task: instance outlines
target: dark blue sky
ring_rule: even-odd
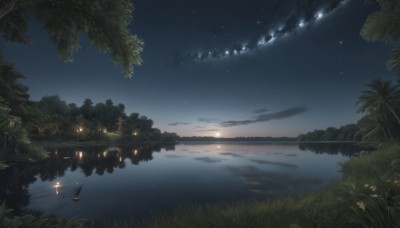
[[[29,86],[31,98],[36,101],[45,95],[58,94],[63,100],[81,105],[85,97],[101,103],[107,99],[125,104],[127,113],[138,112],[154,120],[155,127],[183,135],[215,135],[218,131],[224,137],[245,136],[296,136],[300,133],[332,126],[338,127],[356,121],[361,117],[356,111],[357,98],[367,83],[376,78],[396,79],[384,66],[391,47],[382,43],[368,43],[359,36],[360,29],[367,15],[375,10],[375,6],[364,5],[362,0],[350,0],[327,13],[332,1],[276,0],[272,1],[250,0],[222,0],[218,1],[196,0],[189,1],[179,0],[164,1],[156,0],[136,0],[134,19],[130,29],[144,40],[143,66],[136,68],[132,79],[123,78],[120,69],[113,65],[108,55],[99,53],[82,34],[82,48],[75,56],[74,63],[65,64],[58,58],[55,48],[40,25],[33,21],[29,26],[33,42],[29,45],[1,42],[3,57],[14,64],[28,78],[22,82]],[[187,56],[229,50],[236,45],[244,45],[289,23],[294,17],[297,24],[284,35],[280,36],[273,42],[264,46],[258,46],[243,54],[215,58],[211,57],[201,61],[188,61]],[[302,27],[298,23],[309,13],[324,12],[322,19],[312,19]]]

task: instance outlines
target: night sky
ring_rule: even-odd
[[[126,113],[139,112],[154,120],[156,127],[163,130],[175,132],[182,136],[215,136],[219,131],[222,137],[251,136],[295,136],[308,131],[332,126],[337,127],[357,121],[362,116],[356,113],[356,101],[361,92],[372,79],[381,78],[395,79],[385,66],[391,47],[382,43],[368,43],[359,36],[360,29],[368,14],[377,9],[375,5],[366,5],[360,0],[337,2],[322,0],[307,1],[301,0],[172,0],[168,1],[154,0],[134,0],[135,10],[131,31],[144,40],[143,65],[136,68],[132,79],[124,78],[121,70],[112,63],[108,54],[99,53],[82,34],[82,48],[76,55],[73,63],[66,64],[59,59],[55,47],[41,26],[33,20],[30,25],[30,32],[33,41],[31,45],[7,43],[2,39],[0,45],[5,59],[13,63],[28,78],[21,82],[30,88],[31,99],[38,100],[43,96],[57,94],[65,101],[81,105],[85,98],[90,98],[96,103],[111,99],[116,103],[125,103]]]

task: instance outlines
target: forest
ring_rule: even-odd
[[[400,111],[400,92],[398,83],[394,83],[388,80],[383,80],[377,79],[369,83],[358,99],[357,105],[358,107],[357,112],[366,114],[355,124],[349,124],[339,128],[329,127],[324,130],[316,130],[298,136],[298,141],[357,141],[380,142],[393,142],[399,139],[400,135],[400,121],[397,113]]]
[[[90,99],[85,99],[82,105],[78,106],[77,104],[64,102],[58,95],[46,96],[38,101],[33,101],[29,99],[28,88],[19,82],[24,76],[16,70],[13,65],[0,60],[0,104],[0,142],[1,146],[0,155],[0,160],[19,160],[40,159],[46,156],[46,152],[41,147],[35,146],[35,142],[60,140],[65,141],[109,141],[121,143],[127,143],[148,141],[167,142],[174,142],[178,139],[178,135],[174,133],[163,132],[159,129],[153,127],[154,121],[143,115],[136,113],[126,114],[124,104],[114,104],[111,100],[107,100],[103,103],[94,104]]]

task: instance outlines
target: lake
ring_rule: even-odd
[[[323,188],[342,179],[339,163],[348,160],[350,155],[360,149],[350,144],[274,144],[252,143],[224,143],[183,143],[176,145],[145,145],[133,147],[95,147],[59,149],[52,149],[50,158],[37,164],[15,166],[0,172],[0,201],[5,201],[8,206],[17,210],[36,210],[46,215],[52,214],[66,218],[75,217],[93,219],[148,218],[154,211],[168,211],[175,208],[183,208],[194,205],[202,205],[223,202],[233,202],[241,200],[251,200],[274,199],[290,194],[292,195]]]

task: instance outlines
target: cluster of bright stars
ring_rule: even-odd
[[[275,30],[258,38],[257,47],[249,47],[247,42],[242,43],[240,48],[232,49],[228,49],[222,52],[215,50],[211,50],[205,53],[200,52],[194,55],[193,56],[193,60],[196,62],[207,60],[218,59],[241,55],[246,54],[255,49],[265,47],[270,44],[271,44],[279,38],[287,35],[291,32],[283,32],[283,26],[281,26]],[[321,10],[314,15],[314,21],[318,21],[328,14]],[[300,19],[297,25],[297,29],[303,28],[310,22],[307,22],[303,19]]]

